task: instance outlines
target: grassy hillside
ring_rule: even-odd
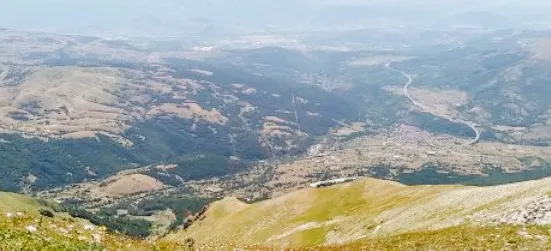
[[[247,204],[233,198],[227,198],[214,203],[207,211],[203,218],[192,225],[188,230],[173,233],[163,239],[155,241],[139,240],[108,232],[102,227],[94,226],[86,221],[59,214],[52,218],[38,216],[38,209],[42,207],[39,203],[25,196],[8,193],[0,193],[0,244],[0,250],[18,250],[24,247],[34,250],[186,250],[186,243],[191,237],[194,241],[194,248],[213,248],[217,250],[240,248],[244,250],[270,250],[274,248],[296,248],[300,250],[316,246],[315,250],[419,250],[434,249],[462,250],[466,248],[496,250],[513,249],[545,250],[551,247],[549,240],[551,236],[547,225],[525,225],[493,224],[494,216],[505,217],[509,211],[522,208],[535,201],[542,205],[541,199],[548,196],[551,189],[551,179],[547,179],[493,187],[437,186],[407,186],[393,182],[371,179],[364,179],[352,183],[317,189],[307,189],[269,200],[253,204]]]
[[[38,202],[28,197],[14,193],[10,193],[0,192],[0,212],[26,211],[30,212],[31,211],[37,211],[40,207]]]
[[[195,223],[187,230],[169,235],[168,240],[180,240],[192,238],[198,243],[213,245],[232,245],[239,246],[258,245],[278,247],[306,247],[323,245],[327,247],[340,248],[377,245],[375,247],[390,248],[396,245],[405,248],[441,248],[455,241],[461,241],[473,247],[486,247],[490,248],[522,246],[529,247],[536,242],[546,244],[549,233],[536,226],[523,227],[508,225],[495,225],[490,222],[501,218],[503,213],[520,208],[538,199],[546,197],[551,188],[550,179],[490,187],[442,186],[407,186],[393,182],[370,179],[364,179],[352,183],[318,189],[306,189],[277,198],[253,204],[245,204],[236,199],[228,198],[214,203],[207,212],[204,219]],[[493,238],[498,236],[497,240],[485,241]],[[537,239],[533,234],[539,231]]]
[[[164,241],[151,241],[132,239],[118,234],[106,232],[105,228],[92,225],[86,221],[59,214],[52,218],[39,216],[38,210],[43,207],[36,201],[26,196],[8,193],[0,193],[0,251],[7,250],[116,250],[185,250],[184,246],[172,242]]]

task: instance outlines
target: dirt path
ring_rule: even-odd
[[[449,121],[454,123],[458,123],[466,125],[474,131],[475,135],[474,139],[468,142],[466,145],[473,145],[479,142],[481,136],[480,132],[476,127],[476,123],[469,121],[467,121],[460,119],[453,118],[445,114],[441,114],[434,111],[429,108],[412,97],[408,90],[409,86],[413,83],[413,78],[408,74],[404,72],[397,69],[391,67],[389,62],[384,66],[388,69],[397,72],[401,74],[408,79],[402,90],[405,96],[416,106],[420,108],[424,111],[438,117],[443,118]]]

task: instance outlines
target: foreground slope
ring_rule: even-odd
[[[171,242],[157,241],[159,242],[136,240],[117,234],[106,232],[104,228],[95,226],[84,220],[70,217],[64,214],[57,214],[53,217],[40,216],[39,210],[48,208],[30,198],[22,195],[0,192],[0,250],[121,250],[184,250],[184,246]]]
[[[551,179],[547,179],[490,187],[442,186],[407,186],[394,182],[371,179],[364,179],[355,182],[326,188],[301,190],[284,196],[253,204],[246,204],[234,198],[227,198],[213,204],[205,214],[203,219],[196,222],[188,229],[168,236],[169,240],[184,240],[192,237],[197,243],[244,246],[257,245],[280,247],[332,246],[347,245],[379,245],[387,248],[402,242],[404,248],[417,246],[420,239],[423,247],[435,247],[430,245],[456,241],[456,233],[463,237],[465,242],[475,247],[479,244],[498,245],[489,247],[506,247],[510,237],[514,243],[527,247],[546,243],[549,232],[543,231],[545,235],[536,238],[531,235],[541,228],[532,224],[525,227],[513,224],[522,224],[531,223],[546,224],[547,215],[535,205],[548,205],[547,194],[551,189]],[[482,236],[489,238],[501,236],[493,242],[485,241]],[[440,240],[438,242],[430,241],[432,237]],[[524,235],[533,240],[522,239]],[[534,245],[534,239],[540,241]]]
[[[36,211],[40,208],[40,204],[36,201],[28,197],[18,194],[12,193],[0,192],[0,212],[21,211]]]

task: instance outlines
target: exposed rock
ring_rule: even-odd
[[[536,200],[519,208],[507,211],[500,215],[487,217],[493,222],[498,223],[520,225],[535,224],[540,225],[544,225],[551,224],[551,198],[545,197]]]

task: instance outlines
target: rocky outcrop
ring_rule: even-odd
[[[526,204],[519,208],[511,210],[509,210],[502,214],[495,217],[489,217],[491,222],[504,224],[523,225],[533,224],[540,225],[544,225],[551,224],[551,198],[547,197],[543,197]]]

